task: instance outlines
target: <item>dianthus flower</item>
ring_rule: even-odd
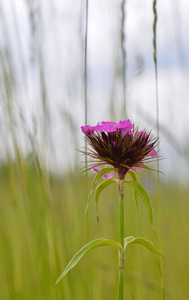
[[[149,219],[152,226],[153,226],[153,212],[149,195],[142,185],[138,182],[133,170],[137,169],[150,168],[146,166],[146,162],[157,157],[157,153],[155,149],[158,139],[153,137],[150,132],[144,130],[139,132],[129,120],[125,120],[118,123],[112,122],[102,122],[94,126],[82,126],[81,128],[85,136],[86,141],[89,148],[81,152],[91,157],[91,166],[83,171],[91,169],[99,173],[96,174],[92,183],[91,190],[86,202],[86,212],[87,212],[90,200],[93,193],[95,192],[95,199],[97,215],[97,220],[99,220],[98,213],[98,207],[99,195],[108,185],[116,183],[117,184],[119,200],[119,242],[117,241],[103,238],[98,238],[89,242],[85,245],[75,254],[59,277],[56,283],[57,283],[74,267],[87,252],[95,248],[103,246],[115,246],[118,250],[118,299],[123,300],[124,291],[123,290],[125,259],[125,250],[129,245],[138,243],[144,246],[153,253],[163,256],[161,252],[154,247],[153,243],[143,238],[130,236],[126,237],[124,233],[125,228],[124,223],[124,185],[126,184],[133,188],[137,212],[139,212],[138,197],[139,195],[142,199],[148,210]],[[124,178],[129,171],[133,180],[125,180]],[[103,175],[106,180],[105,180],[99,184],[99,181]],[[115,180],[111,178],[116,176]],[[109,173],[113,171],[114,173]]]
[[[105,178],[111,178],[117,174],[120,180],[123,180],[128,172],[131,170],[148,168],[145,163],[158,156],[156,150],[154,149],[157,144],[158,138],[154,138],[151,133],[144,130],[139,132],[129,120],[125,120],[118,123],[112,122],[102,122],[94,126],[81,126],[82,131],[85,135],[87,142],[90,147],[86,152],[84,150],[83,152],[91,157],[93,165],[92,168],[96,171],[101,170],[97,167],[107,164],[110,165],[114,168],[116,173],[108,174],[105,175]]]

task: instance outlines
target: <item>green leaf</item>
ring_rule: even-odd
[[[137,217],[139,217],[139,204],[138,197],[138,193],[134,188],[134,198],[137,210]],[[137,178],[134,172],[132,171],[127,172],[130,174],[133,179],[133,181],[136,181],[137,183]]]
[[[94,167],[91,166],[89,167],[84,169],[77,173],[76,176],[81,175],[81,174],[90,170]]]
[[[151,224],[153,224],[153,214],[152,207],[151,203],[150,198],[147,192],[142,185],[138,182],[130,180],[124,180],[124,182],[130,185],[140,196],[144,202],[148,210],[149,219]]]
[[[137,180],[136,174],[132,171],[129,170],[128,174],[132,176],[130,177],[132,177],[134,181],[138,181]]]
[[[97,214],[97,219],[99,222],[98,211],[98,202],[99,196],[103,189],[109,185],[117,182],[113,179],[108,179],[106,180],[100,184],[98,186],[95,193],[96,210]]]
[[[153,243],[143,238],[139,237],[135,238],[131,236],[124,238],[124,251],[128,245],[133,244],[140,244],[147,248],[150,251],[154,253],[163,257],[164,257],[164,256],[161,251],[157,250],[153,244]]]
[[[152,228],[156,239],[158,242],[158,238],[156,230],[154,226],[152,224]]]
[[[104,168],[98,172],[97,173],[94,178],[94,179],[92,183],[91,191],[88,197],[86,206],[85,211],[86,214],[88,209],[88,208],[91,198],[92,195],[95,189],[98,182],[104,174],[108,173],[112,171],[116,171],[115,170],[114,168]]]
[[[116,247],[121,251],[122,251],[122,247],[120,243],[115,241],[102,238],[100,238],[90,242],[81,248],[73,257],[70,261],[61,275],[60,275],[55,284],[58,284],[61,279],[76,265],[87,252],[95,248],[103,246],[112,246]]]
[[[102,170],[98,171],[93,181],[92,185],[92,189],[94,190],[98,182],[103,175],[110,172],[115,171],[115,168],[103,168]]]

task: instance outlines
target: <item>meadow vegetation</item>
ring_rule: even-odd
[[[0,280],[1,284],[0,293],[0,299],[7,300],[40,299],[88,299],[87,258],[83,258],[79,264],[55,287],[55,281],[75,252],[81,248],[86,242],[85,197],[85,191],[84,177],[70,174],[64,177],[59,177],[48,174],[45,170],[39,169],[28,163],[24,158],[1,166],[0,173],[0,209],[1,213],[0,224]],[[174,300],[187,299],[189,294],[188,277],[189,262],[188,258],[188,228],[189,192],[188,188],[181,187],[178,183],[161,182],[162,216],[162,250],[165,256],[163,263],[163,269],[166,299]],[[126,252],[125,275],[125,299],[160,299],[160,279],[158,265],[158,257],[139,246],[132,245]],[[91,289],[92,299],[116,299],[117,291],[117,251],[113,248],[105,247],[91,252],[89,257],[91,266],[90,270],[92,282]],[[96,221],[94,198],[89,208],[89,220],[90,240],[101,237],[118,240],[118,201],[116,187],[113,186],[103,192],[99,200],[99,211],[100,223]],[[125,205],[125,227],[126,235],[141,236],[153,241],[158,249],[158,243],[148,220],[147,213],[141,200],[140,205],[140,215],[137,221],[135,204],[133,198],[132,190],[127,187],[127,201]],[[156,176],[149,181],[149,176],[144,170],[140,179],[149,192],[153,206],[156,226],[158,222],[157,209],[157,201]],[[91,183],[92,177],[89,177],[89,189]]]

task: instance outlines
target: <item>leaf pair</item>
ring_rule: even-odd
[[[152,226],[153,222],[153,213],[150,198],[147,192],[141,184],[137,181],[136,176],[133,171],[128,173],[132,176],[133,180],[128,180],[130,179],[123,180],[123,182],[129,185],[133,188],[134,192],[134,197],[137,209],[137,213],[139,214],[138,194],[141,197],[148,210],[149,219]],[[98,202],[100,193],[109,185],[116,183],[116,180],[112,179],[107,179],[103,182],[97,186],[98,182],[103,175],[108,172],[112,172],[112,168],[104,168],[97,173],[93,181],[91,191],[87,200],[86,210],[84,211],[87,211],[90,201],[91,197],[95,190],[95,199],[97,216],[97,221],[98,219]],[[96,192],[95,189],[95,187],[96,188]]]
[[[87,244],[80,249],[73,257],[68,264],[63,272],[59,277],[56,282],[57,285],[63,277],[76,265],[87,252],[98,247],[105,246],[115,246],[121,254],[123,249],[120,243],[113,240],[112,240],[101,238],[92,241]],[[130,237],[126,237],[124,240],[124,251],[128,245],[135,244],[140,244],[142,245],[155,254],[163,256],[163,254],[158,250],[154,247],[153,243],[140,237],[135,238],[131,236]]]

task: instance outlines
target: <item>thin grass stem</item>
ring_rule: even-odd
[[[88,85],[87,84],[87,56],[88,36],[88,0],[86,0],[86,10],[85,37],[85,47],[84,66],[84,96],[85,116],[85,125],[87,125],[88,121],[88,108],[87,89]],[[88,299],[90,300],[91,298],[91,287],[90,266],[90,258],[88,253],[87,258],[87,263],[88,283]],[[87,244],[89,241],[89,219],[88,212],[87,210],[86,217],[86,236]],[[88,192],[88,172],[86,172],[85,175],[85,200],[87,204]],[[85,154],[85,168],[86,170],[88,167],[87,154]],[[87,141],[85,138],[85,153],[87,152]]]
[[[124,31],[125,23],[125,0],[122,0],[121,9],[122,13],[121,26],[121,43],[122,61],[122,74],[123,92],[123,106],[122,115],[123,119],[126,119],[126,57],[125,40],[125,35]]]
[[[85,116],[85,125],[87,125],[88,119],[88,113],[87,96],[87,47],[88,29],[88,0],[86,0],[86,19],[85,36],[85,51],[84,68],[84,98]],[[88,189],[88,174],[86,171],[85,176],[85,192],[86,199],[87,201]],[[88,167],[87,154],[87,141],[85,138],[85,169],[89,168]],[[89,241],[88,226],[88,220],[87,222],[87,242]],[[88,219],[88,215],[87,218]]]
[[[158,79],[157,60],[157,52],[156,37],[157,17],[157,10],[156,8],[157,0],[154,0],[153,3],[154,22],[153,23],[153,43],[154,51],[153,58],[154,56],[155,73],[155,77],[156,97],[156,124],[157,136],[159,136],[159,105],[158,86]],[[160,181],[159,164],[159,160],[157,160],[157,175],[158,195],[158,215],[159,237],[160,251],[162,248],[162,242],[161,225],[162,221],[161,210],[162,210],[161,206],[160,187]],[[161,282],[161,294],[162,300],[166,299],[165,298],[164,284],[163,277],[163,264],[162,257],[159,257],[159,266]],[[157,146],[157,150],[159,153],[159,142]]]

